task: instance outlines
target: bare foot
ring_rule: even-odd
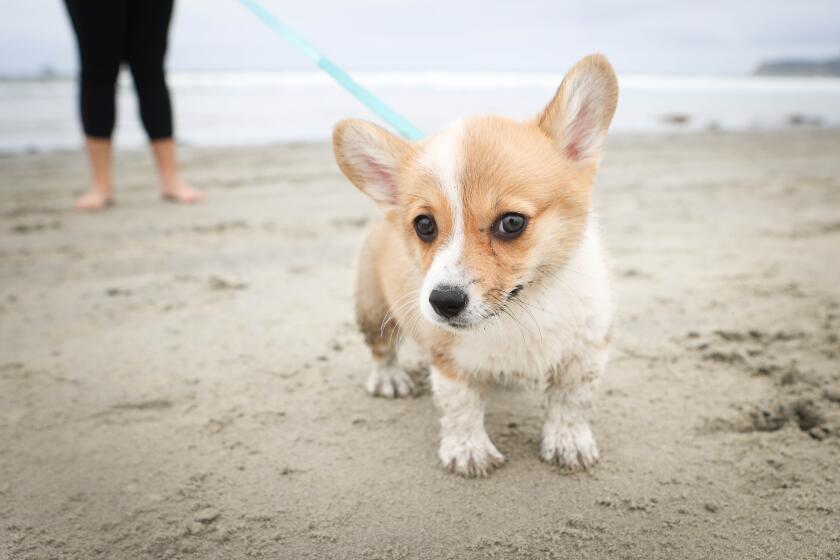
[[[74,205],[74,209],[82,211],[100,211],[105,209],[113,204],[113,200],[110,194],[97,189],[92,189],[75,200]]]
[[[170,186],[165,186],[162,191],[162,196],[164,200],[171,202],[183,204],[194,204],[202,201],[204,197],[203,192],[199,191],[180,181],[179,181]]]

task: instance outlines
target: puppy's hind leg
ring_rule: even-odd
[[[365,388],[371,395],[392,398],[409,396],[414,390],[414,384],[410,377],[400,366],[397,359],[397,351],[401,335],[400,330],[395,318],[389,315],[389,308],[378,282],[372,272],[361,266],[357,291],[356,308],[357,321],[372,355],[373,363]]]

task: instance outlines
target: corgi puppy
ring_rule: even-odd
[[[607,365],[611,323],[611,299],[607,272],[590,199],[603,141],[617,105],[618,84],[607,58],[596,54],[582,59],[568,72],[552,100],[534,120],[520,122],[493,116],[462,119],[423,141],[408,142],[365,120],[345,120],[336,125],[333,137],[334,154],[343,175],[378,204],[385,216],[368,233],[360,255],[356,303],[357,319],[374,361],[366,386],[370,394],[389,398],[408,396],[415,387],[397,361],[397,345],[404,336],[415,340],[428,356],[434,399],[441,412],[439,458],[445,468],[467,477],[484,476],[506,461],[484,429],[485,402],[488,389],[497,383],[524,382],[540,388],[546,397],[547,413],[542,435],[541,458],[571,472],[591,467],[600,456],[586,414],[592,400],[592,389]]]

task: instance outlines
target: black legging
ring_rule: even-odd
[[[168,30],[174,0],[65,0],[75,31],[79,48],[81,72],[80,85],[80,104],[82,123],[87,136],[99,138],[111,138],[115,120],[115,86],[122,61],[129,63],[139,101],[141,119],[150,140],[171,138],[173,134],[171,105],[164,72],[164,61],[167,45]]]

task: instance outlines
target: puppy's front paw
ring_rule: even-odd
[[[442,438],[439,450],[439,456],[443,466],[450,471],[469,478],[486,476],[494,469],[504,464],[505,458],[496,448],[485,432],[465,438],[453,436],[446,436]]]
[[[366,385],[366,389],[371,395],[391,398],[408,397],[414,390],[414,383],[408,374],[401,368],[397,365],[393,364],[387,365],[375,365],[372,370],[368,378]]]
[[[565,471],[578,471],[590,468],[598,461],[599,455],[596,443],[589,424],[585,422],[565,423],[558,422],[546,424],[543,434],[541,457],[546,462],[558,464]]]

